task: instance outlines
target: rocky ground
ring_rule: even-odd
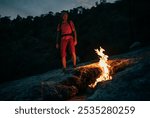
[[[96,89],[92,95],[87,97],[87,100],[116,100],[120,101],[121,100],[125,101],[132,100],[136,101],[141,100],[150,100],[150,59],[150,48],[144,48],[139,50],[137,50],[126,54],[118,55],[120,56],[115,56],[114,59],[130,59],[134,60],[135,63],[130,65],[126,68],[120,71],[113,75],[113,79],[111,81],[107,81],[99,84],[96,88]]]
[[[150,47],[146,47],[141,49],[131,51],[128,53],[123,54],[110,57],[110,62],[109,60],[110,65],[113,65],[113,70],[112,75],[113,79],[112,80],[99,83],[94,89],[88,88],[82,94],[78,94],[67,99],[57,99],[60,100],[150,100],[150,75],[149,71],[150,61]],[[0,100],[3,101],[10,100],[14,101],[31,100],[46,100],[42,97],[48,94],[56,93],[58,92],[53,90],[55,89],[49,89],[49,86],[45,92],[45,85],[55,85],[55,84],[63,81],[67,78],[73,75],[71,74],[66,74],[64,75],[60,69],[56,70],[55,70],[47,72],[43,74],[37,75],[31,77],[25,78],[18,80],[7,82],[0,84]],[[119,68],[117,67],[120,67],[121,63],[123,63],[123,67]],[[69,88],[69,90],[71,89],[73,88]],[[81,64],[84,65],[86,64]]]

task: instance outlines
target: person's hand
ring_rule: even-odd
[[[75,39],[74,43],[75,47],[77,45],[77,41]]]
[[[56,44],[56,48],[58,49],[59,48],[59,44],[57,42]]]

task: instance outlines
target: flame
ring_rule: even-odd
[[[100,58],[99,63],[100,69],[101,67],[102,72],[101,76],[97,78],[94,84],[89,85],[89,87],[94,88],[97,84],[98,83],[102,81],[105,81],[113,79],[112,78],[110,75],[110,69],[109,71],[110,65],[108,63],[108,56],[103,53],[105,50],[104,49],[100,47],[100,50],[96,49],[95,50],[95,51],[99,57]]]

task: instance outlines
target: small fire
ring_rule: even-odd
[[[100,58],[99,63],[99,65],[102,71],[102,73],[100,77],[96,79],[95,83],[90,85],[89,86],[89,87],[94,88],[97,84],[98,83],[102,81],[105,81],[113,79],[112,78],[110,75],[110,69],[109,71],[110,65],[108,63],[108,56],[103,53],[105,50],[104,49],[100,47],[100,50],[96,49],[95,50],[97,54]]]

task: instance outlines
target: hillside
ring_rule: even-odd
[[[150,56],[150,49],[149,47],[145,47],[140,49],[131,51],[127,53],[124,53],[120,55],[117,55],[110,57],[110,63],[112,63],[115,68],[119,67],[119,64],[126,62],[123,66],[112,75],[112,80],[99,83],[94,89],[87,88],[80,94],[74,94],[74,95],[70,97],[66,96],[64,92],[60,89],[56,89],[53,85],[57,85],[55,84],[60,82],[65,80],[71,76],[72,76],[72,74],[68,74],[64,75],[61,70],[62,69],[58,69],[41,74],[36,75],[18,80],[10,81],[12,82],[7,82],[0,84],[0,100],[13,100],[17,101],[24,100],[150,100],[150,79],[149,81],[150,76],[149,72],[150,60],[149,62]],[[87,62],[89,63],[83,63],[77,66],[92,64],[92,62]],[[65,90],[71,90],[69,89],[73,86],[67,86],[69,87]],[[131,62],[127,60],[132,60],[132,64],[127,62]]]
[[[80,59],[81,64],[82,63],[96,59],[96,55],[93,55],[93,49],[97,48],[101,45],[105,49],[107,50],[108,55],[115,55],[127,52],[129,51],[129,46],[135,42],[140,42],[142,47],[149,45],[149,12],[149,8],[148,3],[144,1],[123,0],[119,0],[114,3],[110,3],[98,4],[90,9],[86,9],[82,7],[83,12],[80,14],[78,14],[78,8],[75,8],[69,11],[70,18],[75,24],[77,32],[78,37],[77,54]],[[60,21],[60,13],[54,13],[50,11],[48,14],[43,14],[40,16],[32,17],[34,16],[28,16],[27,18],[23,18],[18,15],[15,19],[11,20],[9,16],[4,17],[0,17],[0,41],[1,39],[0,48],[0,56],[1,54],[0,63],[0,83],[4,82],[18,79],[34,75],[43,73],[48,71],[57,69],[61,67],[60,58],[60,51],[55,49],[56,37],[56,29],[57,25]],[[69,60],[71,56],[67,55],[67,59]]]

